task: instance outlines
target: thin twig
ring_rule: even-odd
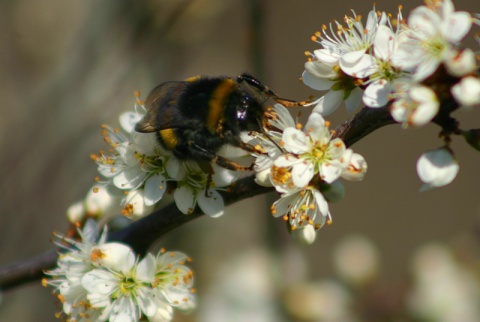
[[[109,240],[114,241],[119,241],[129,244],[138,253],[145,253],[152,243],[160,237],[172,230],[202,215],[198,207],[191,215],[185,215],[179,211],[175,204],[169,205],[133,223],[122,230],[110,233]],[[57,259],[55,249],[26,260],[0,267],[0,289],[4,291],[38,279],[43,278],[43,271],[54,267]],[[386,107],[382,108],[372,109],[364,108],[349,120],[335,129],[336,137],[340,137],[349,146],[381,127],[394,123]],[[223,194],[225,204],[229,205],[244,199],[256,196],[273,190],[274,189],[258,186],[254,181],[254,175],[237,181],[228,192]]]

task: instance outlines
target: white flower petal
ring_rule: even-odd
[[[448,41],[455,44],[460,42],[467,34],[471,28],[472,22],[471,15],[467,12],[460,11],[462,12],[456,12],[452,14],[446,22],[445,27],[446,30],[444,35],[445,35]]]
[[[319,213],[325,218],[328,216],[329,212],[329,210],[328,203],[323,195],[320,191],[314,189],[312,192],[316,202],[318,209]],[[325,220],[323,218],[322,223],[322,225]]]
[[[120,189],[130,189],[138,187],[142,183],[145,178],[147,173],[142,170],[139,164],[126,169],[114,177],[113,182],[116,187]]]
[[[314,174],[314,164],[310,162],[306,163],[307,162],[303,162],[298,164],[294,167],[293,168],[291,172],[292,176],[292,180],[296,187],[302,188],[308,185]]]
[[[186,171],[179,160],[176,158],[172,157],[168,159],[165,169],[169,177],[177,181],[182,180],[186,177]]]
[[[129,205],[129,211],[128,215],[133,219],[137,219],[151,213],[153,209],[153,205],[147,205],[145,202],[145,194],[143,189],[137,189],[129,192],[126,198],[125,203]]]
[[[319,49],[314,51],[314,55],[317,60],[325,64],[332,66],[337,65],[339,60],[341,56],[336,53],[330,49],[326,48],[322,49]]]
[[[91,254],[91,259],[96,265],[104,267],[127,274],[133,267],[135,263],[135,254],[131,248],[123,244],[112,242],[111,243],[107,243],[98,246],[92,247]]]
[[[356,87],[355,89],[350,92],[348,97],[345,100],[345,106],[348,113],[353,113],[359,106],[362,101],[363,91],[360,87]]]
[[[376,108],[385,106],[389,101],[389,96],[393,89],[391,83],[386,80],[379,80],[368,85],[363,94],[363,103],[369,107]]]
[[[194,193],[188,186],[184,185],[185,186],[178,187],[174,192],[174,199],[177,206],[180,211],[185,214],[189,214],[193,212],[195,207],[196,201],[195,195]]]
[[[149,253],[141,260],[136,269],[136,278],[140,281],[149,283],[153,283],[155,280],[156,258],[150,253]]]
[[[331,183],[340,177],[342,170],[340,166],[332,163],[323,163],[321,164],[320,175],[321,179],[328,183]]]
[[[376,57],[385,60],[389,60],[394,48],[395,36],[391,28],[383,25],[378,27],[375,38],[374,43],[374,52]]]
[[[415,72],[412,77],[413,81],[420,82],[424,80],[433,74],[437,69],[440,64],[440,62],[436,60],[432,59],[430,59],[424,61],[420,64]]]
[[[329,90],[334,83],[328,78],[321,78],[317,76],[316,76],[307,70],[305,70],[302,75],[302,79],[303,83],[313,89],[318,90]]]
[[[222,216],[224,212],[224,202],[222,197],[219,192],[213,189],[209,189],[206,197],[204,192],[200,192],[198,198],[198,204],[199,206],[205,214],[213,218],[216,218]]]
[[[283,147],[289,152],[296,154],[298,154],[309,151],[310,147],[309,140],[302,131],[295,128],[288,128],[283,131],[282,140],[284,144]]]
[[[82,278],[82,285],[89,293],[93,293],[103,295],[110,295],[114,290],[117,286],[118,283],[115,277],[111,272],[105,270],[95,269],[86,273]]]
[[[231,183],[237,179],[239,175],[239,171],[234,171],[226,169],[215,164],[212,165],[214,172],[212,176],[212,181],[215,185],[215,187],[222,187],[230,185]]]
[[[312,245],[316,238],[316,232],[313,225],[308,225],[301,229],[297,229],[292,231],[291,233],[296,240],[305,245]]]
[[[343,100],[344,95],[344,91],[337,91],[331,90],[318,100],[316,105],[313,110],[313,112],[318,113],[324,116],[327,116],[332,113],[339,107]]]
[[[255,177],[255,181],[258,185],[266,187],[272,187],[273,185],[271,181],[271,175],[270,177],[271,169],[272,168],[268,168],[261,171],[256,172]]]
[[[167,188],[167,184],[164,175],[157,174],[152,176],[145,181],[144,192],[144,201],[146,206],[151,206],[158,202],[163,196]]]
[[[340,61],[341,70],[348,75],[358,78],[364,78],[369,76],[378,70],[375,68],[376,64],[375,59],[372,55],[365,54],[365,50],[348,53],[343,56]]]
[[[136,123],[140,121],[142,117],[138,114],[134,112],[124,112],[126,113],[122,113],[119,117],[119,120],[120,124],[125,131],[129,133],[133,133]]]

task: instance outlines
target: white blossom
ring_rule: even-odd
[[[424,183],[421,189],[423,191],[438,187],[444,186],[452,182],[455,178],[459,170],[459,166],[452,153],[447,147],[429,151],[421,155],[417,162],[417,174]]]
[[[399,37],[398,47],[393,56],[393,61],[395,65],[406,71],[413,72],[413,78],[416,82],[424,80],[433,74],[444,60],[446,54],[452,46],[458,46],[461,41],[471,28],[472,20],[470,13],[459,11],[455,11],[451,0],[437,0],[428,2],[427,6],[421,6],[413,10],[409,16],[408,23]]]
[[[59,294],[59,298],[61,299],[63,312],[74,321],[88,321],[88,318],[95,320],[99,315],[99,312],[92,308],[87,298],[88,293],[83,287],[81,281],[83,276],[94,267],[91,260],[92,249],[98,245],[104,245],[107,235],[107,230],[105,229],[99,238],[96,224],[94,220],[90,219],[86,221],[83,230],[78,230],[81,242],[57,234],[55,242],[58,246],[67,252],[59,254],[57,263],[57,267],[45,273],[53,278],[43,280],[43,285],[49,285],[55,288],[54,292]]]
[[[414,83],[404,79],[401,79],[394,83],[396,91],[396,99],[392,104],[390,112],[394,120],[402,124],[405,128],[410,126],[419,127],[429,123],[437,114],[440,108],[440,104],[434,91],[428,87],[420,84]]]
[[[462,107],[466,108],[470,108],[477,105],[480,105],[480,78],[472,76],[468,76],[463,78],[462,78],[460,82],[455,85],[450,89],[454,98]]]
[[[286,108],[280,104],[275,104],[273,108],[268,108],[267,112],[268,116],[267,128],[265,133],[258,133],[254,135],[253,139],[246,142],[247,143],[261,147],[261,153],[255,154],[255,160],[254,169],[256,173],[256,183],[263,186],[272,186],[270,172],[275,160],[280,156],[284,154],[280,147],[282,136],[282,132],[287,128],[296,126],[295,122]]]
[[[109,269],[100,268],[91,270],[82,277],[82,285],[88,292],[87,298],[93,307],[102,310],[100,317],[100,321],[138,321],[142,315],[148,316],[155,316],[157,309],[154,299],[153,290],[151,286],[154,280],[155,268],[155,259],[150,253],[138,263],[132,250],[128,247],[124,245],[116,243],[108,243],[96,248],[97,262],[105,260],[101,267],[105,267]]]
[[[177,177],[177,187],[173,194],[175,202],[179,210],[185,214],[191,214],[194,210],[197,204],[204,213],[210,217],[215,218],[223,215],[224,211],[224,202],[222,197],[218,191],[224,187],[230,185],[236,178],[237,172],[220,167],[216,165],[212,165],[214,173],[211,178],[213,182],[208,182],[209,177],[208,173],[205,173],[195,162],[182,162],[180,166],[182,170],[175,169],[178,174],[182,173],[182,177]]]
[[[322,116],[317,113],[312,113],[303,131],[293,128],[286,128],[282,137],[282,145],[287,153],[277,158],[274,163],[278,167],[291,168],[292,181],[297,187],[301,188],[309,184],[314,176],[319,176],[320,179],[328,183],[331,183],[340,177],[347,167],[351,160],[344,157],[352,155],[340,138],[332,139],[332,135]]]
[[[348,27],[343,26],[335,20],[336,29],[330,23],[330,35],[325,31],[327,27],[323,27],[323,34],[318,33],[313,37],[323,48],[310,53],[311,59],[305,65],[305,71],[302,76],[303,82],[308,86],[317,90],[329,90],[328,94],[311,103],[316,106],[314,111],[323,115],[328,115],[337,109],[344,99],[347,111],[352,112],[359,106],[362,91],[350,76],[361,78],[367,76],[364,66],[365,54],[372,46],[378,28],[387,22],[387,17],[384,12],[379,17],[374,9],[369,12],[365,27],[360,18],[353,10],[353,17],[346,16],[344,20]]]
[[[284,191],[279,199],[272,205],[271,210],[273,217],[281,217],[289,223],[292,231],[299,229],[303,229],[311,225],[315,231],[319,230],[326,222],[331,223],[331,217],[327,202],[320,191],[313,187],[309,186],[304,188],[292,187]]]

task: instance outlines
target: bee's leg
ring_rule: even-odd
[[[235,171],[253,171],[254,164],[252,163],[249,167],[241,165],[234,161],[230,160],[218,155],[216,155],[212,160],[212,162],[224,168]]]
[[[311,103],[311,101],[296,101],[288,99],[286,99],[276,96],[272,96],[273,100],[274,100],[279,103],[286,107],[300,107],[305,106]]]
[[[197,161],[197,163],[202,170],[207,174],[207,180],[205,188],[205,197],[208,197],[208,193],[212,183],[212,178],[214,171],[212,165],[213,164],[209,161]]]
[[[244,150],[250,153],[262,154],[264,153],[262,148],[259,146],[254,146],[248,143],[242,142],[244,141],[238,141],[240,142],[236,142],[235,146]]]
[[[203,148],[194,143],[191,143],[191,147],[194,148],[200,152],[210,160],[211,162],[216,164],[224,168],[235,171],[252,171],[253,169],[253,164],[248,167],[241,165],[234,161],[228,159],[206,150]],[[202,170],[203,170],[207,169],[201,166]],[[213,169],[212,168],[211,173],[213,173]],[[198,162],[196,162],[200,164],[202,163]],[[252,148],[254,148],[253,145]]]

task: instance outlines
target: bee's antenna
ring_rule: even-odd
[[[265,85],[264,85],[257,79],[251,75],[246,73],[243,73],[237,77],[237,81],[243,81],[252,86],[256,88],[267,96],[267,98],[271,98],[277,102],[287,107],[298,107],[305,106],[311,103],[310,101],[296,101],[279,97],[279,95],[277,94]]]

